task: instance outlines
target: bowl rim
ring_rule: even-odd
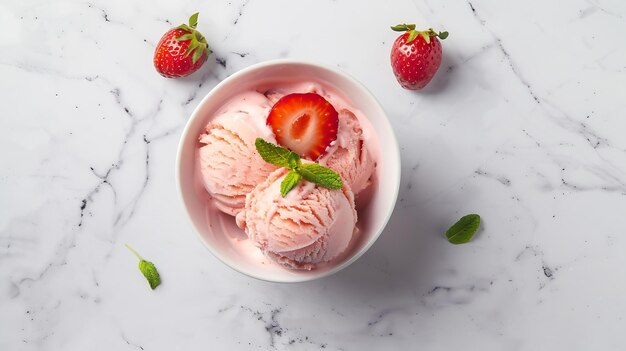
[[[338,68],[325,64],[316,63],[311,61],[294,59],[274,59],[253,64],[238,71],[225,78],[209,91],[196,106],[188,119],[180,137],[176,153],[175,168],[175,181],[179,199],[183,206],[185,214],[193,229],[196,236],[209,251],[221,262],[232,269],[251,278],[274,283],[295,283],[315,280],[330,276],[348,267],[367,252],[378,239],[386,227],[394,211],[397,201],[401,180],[401,163],[400,150],[396,135],[391,125],[389,118],[380,103],[367,87],[355,78]],[[385,144],[394,151],[386,155],[387,159],[392,157],[391,162],[396,165],[394,174],[393,185],[392,204],[382,220],[380,226],[364,246],[341,264],[316,274],[309,272],[300,276],[292,276],[285,278],[270,279],[266,277],[258,276],[241,269],[229,259],[224,256],[204,239],[191,216],[190,210],[183,194],[182,185],[182,152],[184,143],[190,136],[192,122],[198,118],[201,107],[227,83],[251,72],[273,66],[281,65],[306,65],[326,70],[347,80],[360,89],[374,104],[379,111],[381,115],[385,117],[384,125],[388,130],[391,140],[385,140]]]

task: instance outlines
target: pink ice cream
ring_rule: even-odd
[[[339,110],[339,126],[337,139],[326,155],[321,157],[319,163],[334,170],[341,175],[343,179],[352,190],[354,194],[358,194],[368,186],[376,164],[364,140],[363,131],[356,116],[350,111],[346,109]]]
[[[265,123],[266,117],[272,105],[264,95],[256,92],[247,92],[236,96],[232,99],[217,113],[215,118],[207,125],[205,133],[200,136],[199,141],[201,145],[198,152],[198,160],[204,186],[215,201],[216,207],[223,212],[234,216],[243,209],[246,195],[252,191],[256,185],[264,181],[271,172],[278,167],[265,162],[259,155],[254,144],[257,137],[261,137],[268,141],[276,143],[271,129]]]
[[[288,171],[284,168],[275,171],[262,183],[257,186],[246,198],[245,211],[240,212],[236,217],[237,225],[246,231],[248,237],[271,259],[290,268],[310,270],[321,263],[330,261],[340,256],[348,247],[352,238],[357,218],[352,191],[347,186],[340,190],[333,190],[302,181],[283,198],[280,192],[280,185]]]
[[[278,84],[239,94],[228,101],[214,116],[199,139],[201,145],[197,156],[204,186],[213,199],[216,208],[223,212],[236,217],[237,226],[245,231],[248,239],[273,261],[293,269],[313,269],[321,264],[341,258],[350,245],[356,229],[357,215],[354,196],[369,186],[376,166],[376,161],[368,146],[368,133],[359,122],[365,118],[337,92],[328,90],[319,84],[306,82]],[[339,125],[337,138],[316,162],[336,171],[343,178],[344,186],[342,190],[333,190],[302,181],[283,198],[280,191],[280,185],[288,170],[264,162],[258,153],[254,144],[257,136],[276,144],[272,130],[265,122],[274,103],[286,94],[314,92],[322,96],[333,105],[339,114]]]

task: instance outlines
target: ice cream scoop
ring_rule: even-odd
[[[250,239],[271,259],[290,268],[311,270],[321,263],[332,261],[346,251],[353,236],[357,219],[353,194],[349,187],[337,190],[328,189],[308,182],[301,182],[284,197],[281,196],[280,185],[288,171],[284,169],[278,169],[246,196],[245,209],[236,216],[237,225],[245,231]]]
[[[352,112],[347,109],[343,109],[339,111],[339,125],[337,139],[329,149],[326,155],[322,156],[319,163],[328,167],[339,173],[355,195],[362,191],[370,184],[370,180],[375,169],[376,163],[369,150],[367,144],[364,139],[363,131],[357,118]]]
[[[263,161],[256,151],[254,144],[256,138],[260,137],[270,141],[275,140],[272,133],[265,123],[265,119],[271,107],[270,101],[264,95],[254,91],[248,91],[234,97],[217,113],[215,118],[206,126],[205,131],[199,138],[201,146],[198,150],[198,161],[204,187],[213,198],[216,207],[223,212],[235,216],[244,206],[246,194],[250,193],[255,186],[265,180],[276,167]]]

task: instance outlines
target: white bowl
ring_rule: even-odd
[[[353,78],[335,68],[311,63],[292,60],[275,60],[253,65],[234,74],[224,80],[208,93],[193,112],[182,134],[178,149],[176,165],[176,182],[183,205],[202,243],[220,260],[232,268],[251,277],[273,282],[298,282],[307,281],[331,275],[350,265],[368,250],[381,234],[391,215],[396,202],[400,181],[400,155],[397,141],[384,111],[371,93]],[[224,214],[210,216],[207,210],[207,196],[196,180],[195,163],[198,136],[202,133],[206,124],[225,101],[238,93],[273,80],[312,81],[327,85],[342,93],[368,120],[360,123],[370,123],[375,135],[368,146],[377,150],[378,158],[375,179],[370,200],[358,209],[358,224],[361,228],[357,240],[343,259],[333,264],[309,271],[292,270],[271,262],[245,238],[245,233],[236,227],[234,218]],[[242,232],[238,239],[224,233],[232,230]]]

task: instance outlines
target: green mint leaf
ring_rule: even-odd
[[[446,31],[442,32],[441,31],[438,35],[439,38],[443,40],[446,39],[449,35],[450,34]]]
[[[139,268],[142,273],[147,280],[150,286],[153,290],[161,283],[160,276],[154,264],[151,262],[142,259],[139,263]]]
[[[409,33],[409,34],[406,40],[406,44],[410,43],[411,42],[417,38],[417,36],[421,34],[422,33],[414,30],[410,30]]]
[[[290,165],[290,160],[291,154],[295,154],[288,149],[275,145],[266,141],[261,138],[256,138],[255,145],[258,152],[265,162],[281,167],[292,168]],[[299,161],[299,155],[298,158]]]
[[[193,28],[196,28],[198,21],[198,19],[199,13],[194,13],[189,19],[189,26]]]
[[[285,197],[289,191],[290,191],[300,182],[301,178],[302,178],[300,174],[295,171],[291,170],[285,177],[281,183],[281,185],[280,189],[282,197]]]
[[[150,286],[153,290],[161,283],[160,276],[155,266],[152,262],[147,261],[140,256],[133,248],[127,244],[125,245],[140,261],[138,267],[141,272],[147,280]]]
[[[464,216],[448,229],[446,236],[449,242],[453,244],[463,244],[469,242],[477,231],[480,225],[481,220],[479,215],[475,214],[470,214],[465,216]]]
[[[306,180],[330,189],[341,189],[343,185],[342,180],[338,173],[329,168],[327,168],[315,163],[309,164],[303,164],[297,168],[297,172]]]
[[[302,164],[301,160],[299,155],[293,152],[291,152],[288,157],[288,161],[289,167],[290,169],[294,169]]]

